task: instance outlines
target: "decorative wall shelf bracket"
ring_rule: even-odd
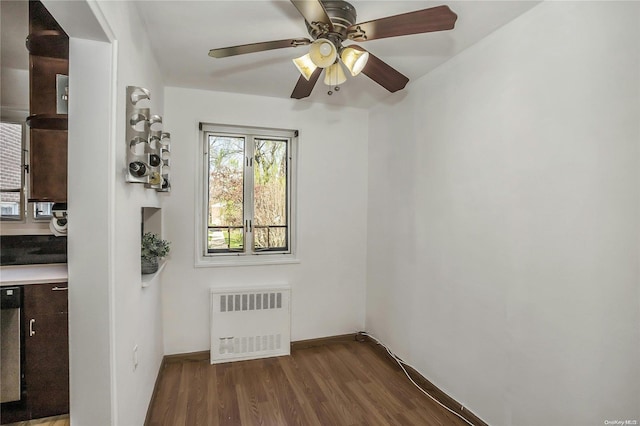
[[[140,183],[159,192],[170,192],[170,133],[162,131],[162,117],[158,115],[152,115],[149,108],[150,94],[149,90],[135,86],[127,86],[127,98],[126,113],[127,165],[126,181],[132,183]]]

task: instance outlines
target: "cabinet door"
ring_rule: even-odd
[[[29,172],[30,182],[30,189],[29,200],[47,202],[66,202],[67,198],[67,131],[53,130],[31,129],[30,136],[30,168]]]
[[[68,59],[53,58],[44,56],[38,56],[30,54],[30,115],[56,115],[57,94],[56,87],[56,74],[68,75],[69,62]]]
[[[52,202],[67,202],[67,138],[68,118],[67,114],[58,114],[57,104],[58,98],[56,87],[57,75],[68,75],[69,62],[68,57],[68,37],[53,17],[39,1],[29,1],[29,25],[30,33],[26,43],[27,47],[30,52],[29,58],[30,94],[30,115],[27,122],[31,129],[29,154],[30,164],[29,180],[30,178],[29,201]]]
[[[25,364],[24,368],[27,402],[32,418],[37,418],[69,413],[69,362],[68,337],[67,284],[62,282],[57,284],[36,284],[24,286],[25,336]]]

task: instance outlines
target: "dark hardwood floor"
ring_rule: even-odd
[[[148,426],[165,425],[177,426],[216,425],[305,425],[337,426],[342,425],[467,425],[463,421],[436,404],[414,387],[398,367],[393,365],[372,343],[351,341],[293,350],[291,356],[213,365],[207,360],[177,360],[165,362],[159,378],[146,423]]]

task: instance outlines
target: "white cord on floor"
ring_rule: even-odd
[[[416,371],[418,371],[415,367],[405,362],[391,351],[387,346],[380,342],[377,338],[370,334],[366,332],[358,332],[357,334],[369,337],[385,349],[390,356],[395,360],[403,371],[407,378],[424,394],[442,407],[444,408],[464,421],[471,426],[475,426],[472,423],[458,413],[443,404],[419,386],[410,376],[404,366],[406,365]],[[464,406],[460,408],[464,411]]]

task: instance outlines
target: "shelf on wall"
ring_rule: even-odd
[[[30,54],[38,56],[49,57],[64,59],[68,59],[69,55],[69,39],[67,35],[60,30],[41,30],[30,33],[26,40],[26,46]]]
[[[26,121],[28,126],[32,129],[53,130],[61,130],[65,131],[68,130],[68,115],[64,114],[38,114],[27,117]]]
[[[156,285],[162,272],[167,262],[166,258],[159,263],[158,269],[155,273],[149,274],[143,274],[141,280],[142,289],[148,287],[152,285]]]

